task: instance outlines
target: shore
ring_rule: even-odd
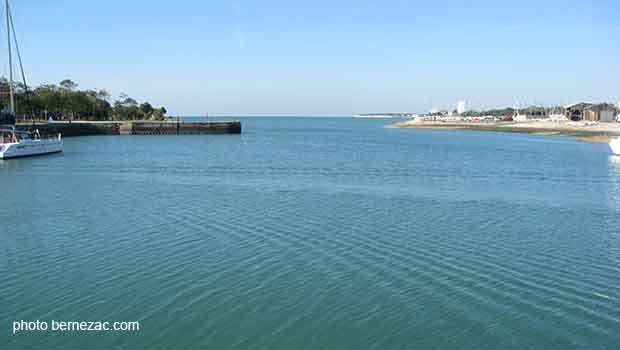
[[[602,123],[580,122],[562,122],[542,121],[520,122],[455,122],[433,121],[418,121],[412,120],[385,126],[388,128],[420,128],[441,129],[464,130],[538,134],[543,135],[570,136],[584,142],[607,143],[615,136],[620,136],[620,123]]]

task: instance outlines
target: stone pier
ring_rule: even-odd
[[[237,121],[182,122],[173,121],[108,121],[104,122],[64,122],[42,123],[31,124],[29,123],[18,124],[17,128],[23,130],[38,129],[41,134],[55,134],[60,133],[65,137],[100,135],[175,135],[198,134],[240,134],[242,131],[241,123]]]

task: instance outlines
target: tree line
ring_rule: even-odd
[[[94,121],[115,120],[163,120],[167,112],[164,107],[156,108],[148,102],[141,103],[123,93],[116,100],[112,101],[111,96],[106,90],[80,90],[75,82],[69,79],[65,79],[58,84],[43,84],[31,89],[26,87],[23,83],[13,82],[17,118],[23,120],[52,118],[56,120],[90,120]],[[0,108],[4,110],[9,106],[9,81],[5,78],[0,78]]]
[[[558,113],[563,114],[564,108],[560,106],[547,107],[541,106],[528,106],[518,110],[510,107],[506,108],[485,110],[480,111],[474,110],[469,110],[462,114],[463,116],[468,117],[481,116],[479,115],[500,117],[507,116],[511,116],[517,113],[529,115],[534,116],[541,116],[548,115],[554,113]]]

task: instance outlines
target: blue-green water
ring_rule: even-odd
[[[63,155],[0,162],[0,349],[572,349],[617,349],[620,342],[620,159],[611,157],[606,145],[580,143],[569,138],[510,134],[380,128],[391,121],[338,118],[247,118],[242,135],[89,137],[66,139]],[[139,333],[80,333],[24,332],[12,335],[13,320],[140,321]]]

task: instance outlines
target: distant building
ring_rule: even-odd
[[[610,103],[590,104],[592,103],[577,103],[566,107],[566,115],[569,120],[580,121],[613,122],[617,122],[617,115],[620,111],[620,108]]]
[[[583,120],[585,112],[585,110],[589,107],[593,105],[592,103],[585,103],[581,102],[583,103],[577,103],[569,105],[565,107],[565,113],[568,120],[575,121],[579,121]]]
[[[515,113],[513,116],[513,120],[517,122],[523,122],[537,120],[543,120],[549,117],[544,107],[531,106],[520,110],[516,108]]]
[[[512,117],[512,119],[513,121],[518,122],[525,122],[529,120],[528,116],[524,114],[517,114]]]
[[[457,106],[457,112],[458,114],[462,114],[465,113],[466,109],[466,101],[458,101]]]
[[[600,104],[596,104],[589,107],[585,110],[584,120],[606,122],[616,122],[616,115],[618,112],[618,108],[612,104],[606,103],[602,103]]]

